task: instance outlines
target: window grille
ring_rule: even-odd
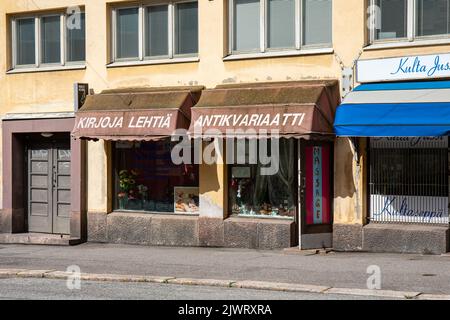
[[[449,223],[448,210],[448,169],[449,163],[448,158],[448,141],[446,136],[445,138],[426,138],[372,139],[370,145],[370,172],[369,176],[370,202],[370,220],[374,222],[419,223],[425,223],[438,224]]]

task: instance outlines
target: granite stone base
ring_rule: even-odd
[[[152,217],[148,215],[136,214],[131,213],[127,214],[114,213],[107,216],[107,239],[109,243],[128,244],[138,244],[147,245],[151,243],[151,227]]]
[[[88,212],[87,215],[88,235],[87,236],[88,242],[95,242],[104,243],[108,242],[107,231],[107,213]]]
[[[226,219],[191,216],[115,212],[110,214],[100,213],[88,213],[88,242],[103,242],[127,244],[171,246],[190,246],[243,248],[264,249],[277,249],[288,248],[295,245],[295,223],[290,220],[252,219],[235,217]]]
[[[176,246],[198,246],[198,217],[192,216],[178,216],[156,215],[152,215],[151,224],[151,231],[150,244],[153,245]]]
[[[442,254],[448,252],[450,248],[449,226],[408,225],[402,224],[383,224],[371,223],[363,227],[363,250],[371,252],[413,253],[424,254]]]
[[[225,247],[224,232],[224,220],[220,218],[215,218],[199,217],[199,246],[206,247]]]
[[[361,251],[363,247],[362,234],[362,230],[363,226],[358,224],[333,224],[333,241],[332,239],[333,246],[334,251]]]
[[[295,224],[292,220],[258,219],[248,218],[232,217],[224,221],[225,226],[224,231],[225,246],[235,248],[266,249],[278,249],[289,248],[295,245]]]

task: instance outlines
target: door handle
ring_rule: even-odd
[[[303,176],[302,176],[300,181],[302,182],[300,184],[299,187],[300,194],[304,194],[306,189],[306,178]]]
[[[53,180],[52,178],[53,184],[53,189],[56,189],[57,187],[57,172],[55,164],[53,167]]]

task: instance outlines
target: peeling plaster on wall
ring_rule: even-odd
[[[58,101],[56,102],[50,102],[43,104],[26,104],[16,105],[13,110],[3,109],[1,113],[39,113],[58,112],[62,112],[73,111],[73,101],[68,102],[64,101]]]
[[[215,218],[219,218],[223,219],[224,215],[224,208],[214,203],[212,199],[207,195],[202,195],[201,193],[199,197],[200,205],[200,216],[203,217]]]
[[[232,83],[236,83],[237,81],[236,77],[232,78],[228,78],[223,80],[222,83],[225,84]]]

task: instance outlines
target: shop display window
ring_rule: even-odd
[[[370,182],[372,194],[391,195],[414,196],[445,197],[448,195],[447,162],[448,153],[447,149],[398,149],[371,149],[371,180]]]
[[[239,216],[252,217],[281,218],[295,219],[297,203],[296,185],[297,181],[296,175],[297,157],[296,139],[279,139],[279,169],[277,173],[272,175],[265,175],[261,174],[261,168],[264,167],[261,163],[251,164],[249,153],[250,144],[248,139],[246,142],[245,148],[247,164],[239,164],[229,165],[229,203],[231,214]],[[235,146],[235,150],[239,149]]]
[[[113,147],[114,157],[114,184],[115,188],[114,209],[122,211],[134,211],[187,214],[198,214],[199,209],[198,172],[198,165],[190,164],[174,165],[171,158],[171,152],[173,145],[169,138],[165,140],[148,142],[116,142]]]

